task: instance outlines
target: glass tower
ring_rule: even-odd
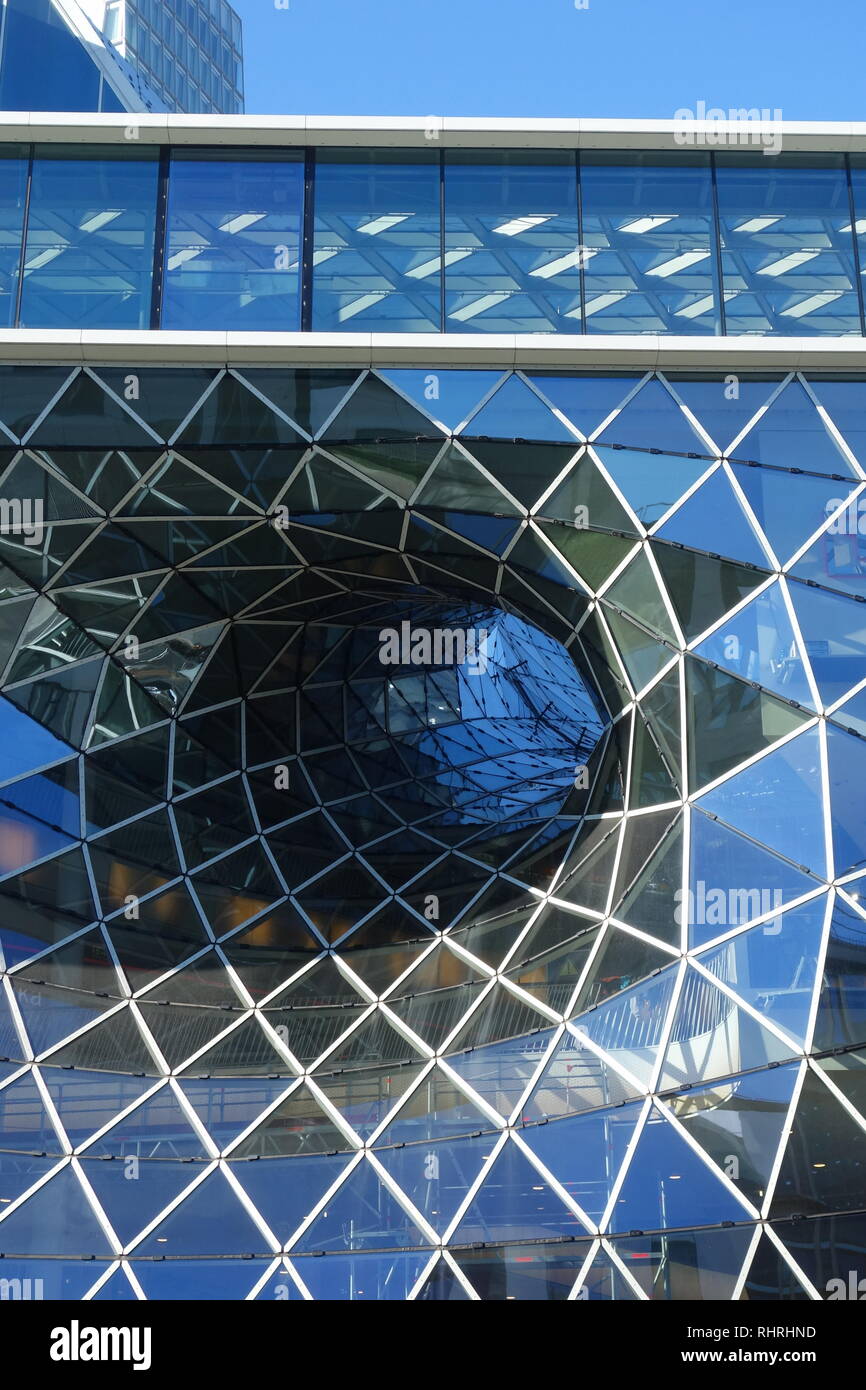
[[[3,0],[0,16],[0,110],[137,111],[170,111],[239,113],[243,108],[242,39],[240,19],[224,0],[110,0]]]

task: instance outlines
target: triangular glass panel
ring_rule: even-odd
[[[134,1257],[130,1263],[148,1301],[242,1301],[270,1266],[271,1260],[233,1259],[224,1257],[211,1259],[196,1258],[192,1260],[175,1259],[155,1262]],[[284,1273],[283,1278],[293,1291],[290,1296],[287,1290],[274,1297],[302,1297],[290,1277]]]
[[[414,407],[376,376],[368,373],[321,435],[326,448],[333,442],[352,443],[368,442],[372,440],[413,440],[417,437],[441,437],[439,429],[433,425],[430,418]]]
[[[265,1238],[246,1211],[222,1170],[217,1169],[209,1174],[150,1234],[136,1249],[136,1255],[220,1255],[258,1253],[267,1247]],[[195,1176],[194,1171],[187,1169],[189,1177]]]
[[[354,1250],[391,1248],[425,1245],[427,1241],[412,1219],[382,1182],[370,1163],[363,1159],[329,1201],[326,1209],[317,1216],[295,1247],[299,1252],[314,1250],[345,1250],[347,1245]]]
[[[743,377],[732,381],[729,377],[705,378],[690,380],[676,376],[671,379],[671,385],[679,397],[704,428],[720,450],[724,452],[750,422],[765,403],[778,383],[766,378]]]
[[[701,797],[700,806],[753,839],[823,877],[827,873],[818,729],[812,729],[787,743],[731,777],[711,792]]]
[[[841,1212],[862,1209],[862,1184],[864,1129],[843,1106],[839,1100],[811,1070],[807,1070],[791,1124],[785,1153],[775,1186],[770,1213],[771,1218]]]
[[[635,1099],[640,1093],[636,1087],[611,1066],[608,1060],[589,1049],[581,1039],[567,1030],[553,1052],[544,1070],[520,1109],[523,1123],[544,1119],[556,1119],[569,1114],[619,1105],[623,1102]]]
[[[348,370],[291,368],[278,370],[245,370],[242,377],[270,400],[286,415],[310,435],[317,434],[358,378],[358,372]]]
[[[854,471],[826,427],[814,404],[800,382],[795,380],[788,383],[732,451],[736,457],[788,468],[801,467],[807,471],[850,474]]]
[[[413,400],[420,409],[447,429],[455,430],[469,417],[479,401],[503,378],[501,372],[468,370],[438,370],[434,373],[425,370],[405,369],[390,369],[380,372],[381,376]]]
[[[858,963],[866,941],[866,920],[838,895],[832,917],[813,1044],[815,1049],[838,1048],[866,1042],[866,1005]],[[858,891],[855,885],[850,891]]]
[[[588,438],[641,380],[636,376],[616,376],[562,375],[546,374],[530,374],[529,378],[540,392]]]
[[[19,1255],[81,1256],[110,1253],[109,1243],[71,1165],[67,1164],[19,1208],[0,1221],[0,1238],[4,1250]]]
[[[501,440],[524,440],[572,443],[576,437],[521,378],[511,374],[460,431],[465,438],[484,436]]]
[[[170,439],[208,388],[215,375],[214,371],[203,368],[182,368],[173,366],[169,368],[136,368],[134,388],[137,394],[127,402],[129,408],[164,440]],[[129,370],[125,367],[99,366],[97,375],[116,395],[125,400],[132,385],[129,381]]]
[[[700,963],[731,988],[757,1011],[766,1013],[769,1018],[803,1045],[806,1037],[822,939],[828,897],[823,894],[797,907],[779,914],[699,957]],[[751,908],[764,905],[756,896]],[[754,916],[755,912],[746,906],[743,914]]]
[[[28,445],[35,447],[48,447],[68,445],[78,448],[85,447],[132,448],[153,446],[156,436],[115,398],[108,394],[92,376],[83,371],[74,378],[46,415],[27,438]]]
[[[611,998],[598,1003],[572,1020],[571,1027],[578,1037],[584,1035],[599,1048],[609,1053],[643,1085],[650,1086],[657,1056],[665,1037],[670,1005],[676,978],[677,966],[671,966],[649,979],[622,990]]]
[[[706,451],[707,445],[693,429],[683,411],[659,380],[651,379],[643,385],[637,393],[619,412],[599,437],[604,443],[615,442],[674,452]]]
[[[244,382],[232,373],[226,373],[208,394],[177,438],[180,448],[202,445],[257,445],[298,444],[304,442],[295,429],[246,386]]]
[[[350,1255],[328,1254],[323,1258],[298,1257],[295,1265],[315,1301],[373,1303],[384,1301],[406,1301],[429,1261],[430,1251],[425,1251],[402,1254],[355,1253]]]
[[[836,876],[852,872],[866,863],[866,827],[863,815],[862,778],[866,769],[866,743],[828,724],[827,733],[831,807],[830,811]]]
[[[830,479],[799,473],[795,476],[789,468],[768,468],[733,464],[732,469],[780,563],[785,565],[792,556],[827,520],[829,516],[847,497],[855,485],[854,480]]]
[[[676,635],[645,550],[641,548],[614,582],[605,592],[605,599],[668,641],[676,642]]]
[[[652,635],[625,617],[617,610],[605,604],[604,609],[606,618],[619,649],[623,663],[635,690],[639,691],[653,679],[671,660],[674,653],[671,647],[665,646]]]
[[[585,1227],[515,1143],[509,1140],[497,1156],[451,1237],[451,1242],[458,1245],[479,1242],[490,1244],[505,1240],[514,1241],[585,1235]],[[487,1150],[488,1154],[496,1139],[491,1136]],[[529,1139],[528,1131],[521,1137]]]
[[[765,581],[766,575],[759,570],[704,554],[653,541],[652,550],[681,625],[688,641],[693,640],[717,622],[723,614],[736,606],[756,587]]]
[[[42,1101],[41,1093],[31,1072],[27,1072],[16,1081],[0,1090],[0,1133],[2,1137],[2,1150],[17,1152],[26,1151],[50,1153],[59,1156],[63,1153],[63,1147]]]
[[[665,1100],[664,1104],[680,1121],[689,1134],[745,1197],[760,1209],[780,1144],[785,1136],[788,1112],[799,1070],[799,1063],[715,1081],[711,1086],[695,1088]]]
[[[754,681],[783,697],[812,709],[814,705],[799,644],[789,617],[780,586],[775,583],[727,621],[695,649],[695,654],[734,673],[744,681]]]
[[[326,1113],[307,1085],[303,1083],[263,1119],[260,1125],[232,1151],[231,1159],[286,1157],[349,1150],[354,1148]]]
[[[452,446],[442,454],[433,473],[414,500],[414,505],[419,508],[456,510],[466,513],[480,512],[502,517],[512,517],[519,514],[516,505],[475,467],[471,458],[464,451]]]
[[[658,521],[711,466],[708,458],[692,459],[685,456],[654,453],[647,449],[593,445],[596,455],[642,524],[648,528]]]
[[[82,1169],[120,1240],[127,1245],[153,1219],[188,1186],[197,1169],[189,1161],[167,1158],[141,1158],[131,1151],[112,1162],[82,1156]]]
[[[685,501],[656,534],[663,540],[682,543],[694,548],[719,553],[732,559],[769,568],[770,561],[743,511],[723,469],[719,468]]]
[[[480,1171],[496,1137],[493,1133],[479,1134],[476,1127],[475,1133],[451,1140],[435,1139],[376,1148],[376,1156],[381,1164],[431,1226],[440,1233],[444,1232]]]
[[[727,934],[731,929],[772,911],[782,909],[785,904],[818,888],[820,883],[784,860],[694,808],[691,823],[691,872],[684,910],[682,896],[678,897],[678,921],[686,921],[690,928],[690,940],[693,947]]]
[[[612,1231],[647,1230],[703,1225],[725,1221],[745,1221],[749,1211],[715,1176],[709,1164],[701,1161],[674,1127],[652,1109],[633,1155],[610,1221]]]
[[[470,1296],[450,1266],[444,1259],[440,1258],[417,1296],[417,1301],[470,1301]]]
[[[638,1102],[596,1112],[552,1121],[548,1124],[525,1126],[520,1136],[591,1220],[599,1223],[607,1206],[617,1176],[643,1110],[643,1102]]]
[[[685,663],[687,720],[689,737],[689,784],[694,790],[722,776],[738,764],[748,760],[806,723],[808,715],[757,687],[688,655]]]
[[[863,630],[863,610],[853,599],[789,580],[788,587],[803,638],[807,658],[811,666],[820,695],[826,706],[836,702],[866,677],[866,635]]]
[[[735,1072],[767,1067],[772,1064],[790,1060],[800,1052],[799,1044],[785,1042],[737,1004],[711,981],[690,967],[687,971],[677,1003],[673,1025],[658,1086],[660,1090],[696,1084]]]

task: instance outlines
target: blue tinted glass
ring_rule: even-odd
[[[394,1253],[371,1254],[333,1255],[315,1259],[298,1257],[294,1265],[315,1300],[329,1301],[361,1301],[371,1303],[387,1300],[405,1301],[429,1262],[430,1256],[428,1250],[404,1255]]]
[[[525,152],[476,153],[456,152],[445,157],[445,238],[446,324],[447,331],[484,332],[580,332],[580,265],[576,173],[573,155],[565,152],[534,156]]]
[[[201,1300],[206,1301],[239,1301],[244,1300],[268,1267],[269,1262],[249,1259],[237,1260],[223,1259],[170,1260],[155,1262],[132,1259],[130,1267],[149,1301]],[[284,1273],[282,1277],[286,1285],[293,1285],[290,1277]],[[287,1292],[278,1297],[289,1296]]]
[[[317,157],[313,289],[313,328],[322,331],[438,331],[440,326],[440,175],[438,155],[434,150],[413,153],[382,151],[324,151]]]
[[[105,1271],[106,1262],[82,1261],[78,1256],[68,1260],[55,1258],[45,1259],[11,1258],[5,1255],[2,1263],[3,1301],[79,1301]]]
[[[728,157],[719,155],[717,177],[727,333],[741,334],[832,335],[859,334],[861,330],[853,260],[853,241],[846,175],[841,157],[824,159],[777,156],[770,161],[762,155]]]
[[[680,158],[667,164],[658,156],[612,158],[583,156],[581,172],[585,271],[585,312],[586,332],[707,334],[720,331],[713,267],[712,187],[708,158]]]
[[[34,161],[25,261],[21,322],[26,327],[147,328],[149,324],[158,163],[155,150],[146,147],[109,151],[38,147]]]
[[[21,1255],[40,1254],[62,1255],[101,1254],[108,1252],[108,1242],[72,1167],[67,1164],[19,1208],[15,1209],[0,1224],[0,1234],[4,1248]]]
[[[0,67],[0,110],[95,111],[99,109],[100,69],[67,23],[60,9],[47,0],[5,0],[2,63]]]
[[[718,1180],[708,1165],[698,1158],[673,1126],[661,1120],[656,1111],[651,1110],[637,1146],[609,1223],[613,1231],[645,1230],[706,1224],[722,1220],[741,1221],[746,1219],[747,1210]]]
[[[732,777],[701,799],[701,806],[751,838],[821,875],[825,873],[824,823],[820,765],[820,744],[817,730],[811,729]]]
[[[12,326],[14,321],[19,265],[27,166],[23,149],[16,146],[4,146],[0,152],[0,326]]]
[[[190,1180],[201,1170],[187,1163],[146,1157],[139,1160],[136,1154],[110,1162],[82,1157],[82,1169],[120,1239],[127,1243],[134,1237],[189,1185]]]
[[[822,931],[826,908],[826,895],[821,895],[797,908],[781,913],[700,957],[701,963],[725,982],[732,982],[740,996],[800,1040],[805,1036],[820,951]]]
[[[452,1239],[458,1244],[507,1240],[524,1240],[566,1236],[577,1237],[586,1234],[584,1225],[565,1204],[551,1185],[517,1145],[509,1140],[487,1171],[483,1182],[461,1219]],[[530,1131],[526,1130],[522,1136],[528,1140]]]
[[[161,323],[162,328],[292,331],[299,327],[300,247],[303,194],[303,164],[299,154],[277,158],[246,153],[243,159],[228,160],[217,154],[199,151],[192,154],[174,153],[170,176],[164,298]]]

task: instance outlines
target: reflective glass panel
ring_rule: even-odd
[[[37,146],[34,157],[20,322],[25,327],[145,329],[149,326],[158,169],[157,150],[128,141],[123,150],[94,147]]]
[[[315,237],[313,259],[313,329],[321,331],[438,331],[440,326],[440,174],[438,153],[432,149],[410,153],[397,150],[322,150],[317,159],[315,198]]]
[[[445,237],[446,327],[448,331],[481,332],[580,332],[580,256],[575,163],[572,153],[484,152],[454,151],[445,158]]]
[[[657,155],[582,156],[581,171],[585,281],[584,317],[587,332],[707,334],[720,331],[717,291],[714,286],[712,184],[708,157],[700,156],[665,156]]]
[[[853,241],[847,181],[842,157],[775,156],[771,161],[762,154],[728,156],[718,155],[717,176],[726,322],[728,334],[845,335],[861,333],[853,260]]]
[[[24,147],[3,145],[0,149],[0,326],[13,326],[15,313],[27,171],[27,162]]]
[[[162,328],[292,331],[299,328],[300,278],[300,245],[303,197],[303,162],[299,153],[243,152],[243,158],[229,160],[213,151],[174,151],[170,180]]]

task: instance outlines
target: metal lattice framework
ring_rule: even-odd
[[[0,397],[3,720],[0,910],[0,1275],[14,1296],[121,1298],[818,1298],[863,1255],[866,1002],[865,848],[862,809],[866,683],[863,383],[796,377],[729,382],[547,372],[7,368]],[[488,665],[381,665],[381,631],[402,625],[486,630]]]

